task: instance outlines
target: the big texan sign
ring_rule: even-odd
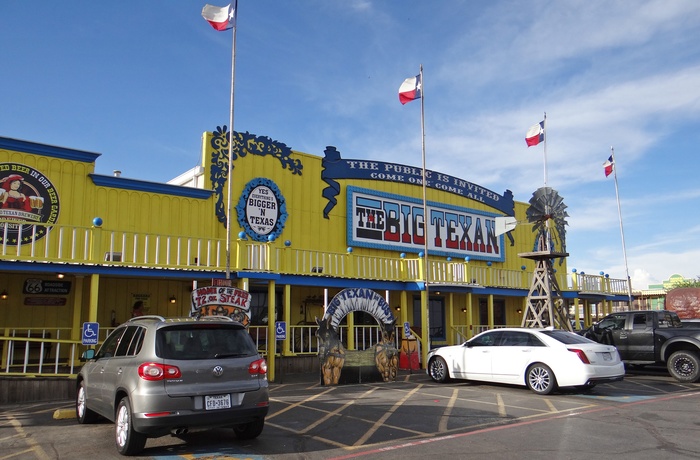
[[[417,253],[425,250],[426,227],[428,240],[428,249],[431,254],[436,255],[463,258],[467,256],[475,259],[497,261],[504,261],[504,238],[495,234],[495,214],[429,202],[427,207],[428,219],[425,218],[423,205],[421,200],[352,187],[348,187],[348,223],[347,236],[349,244],[355,246]]]

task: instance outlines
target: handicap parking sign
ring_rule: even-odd
[[[277,321],[275,330],[276,334],[276,340],[285,340],[286,338],[286,322],[284,321]]]
[[[83,322],[82,337],[82,345],[97,345],[98,341],[99,323],[95,322]]]

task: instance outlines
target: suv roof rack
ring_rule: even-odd
[[[127,322],[130,322],[142,320],[155,320],[164,321],[165,319],[164,317],[157,315],[141,315],[143,316],[139,316],[128,319]]]

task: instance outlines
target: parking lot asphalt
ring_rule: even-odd
[[[700,401],[700,384],[680,384],[662,372],[629,373],[623,381],[601,385],[586,393],[562,391],[546,396],[537,395],[522,387],[460,382],[436,384],[423,373],[401,374],[396,382],[329,386],[320,385],[316,376],[288,378],[270,387],[271,407],[262,436],[252,441],[238,441],[229,430],[217,430],[149,440],[140,459],[273,459],[420,458],[445,455],[463,459],[467,453],[495,458],[577,458],[632,456],[636,459],[700,458],[700,424],[697,420],[697,408]],[[78,425],[74,417],[54,418],[57,411],[73,412],[72,401],[0,407],[0,459],[91,458],[120,458],[113,445],[113,424],[106,422],[90,425]]]

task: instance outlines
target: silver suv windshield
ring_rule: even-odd
[[[253,356],[257,354],[257,349],[246,329],[240,326],[216,324],[194,324],[190,323],[162,328],[157,331],[156,354],[164,359],[190,360],[223,358]]]

